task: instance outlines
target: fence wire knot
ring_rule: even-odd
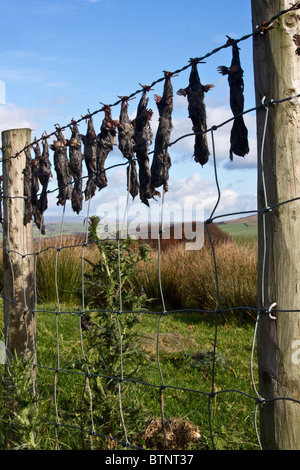
[[[256,404],[259,405],[264,405],[266,402],[266,400],[262,397],[259,396],[256,400]]]
[[[263,97],[261,102],[263,107],[266,109],[270,108],[274,103],[275,105],[275,100],[273,99],[271,99],[266,102],[266,96]]]

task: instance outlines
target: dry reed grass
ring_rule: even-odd
[[[203,249],[196,251],[189,251],[185,249],[185,244],[176,240],[167,240],[161,252],[160,262],[161,266],[161,279],[166,309],[171,310],[190,308],[213,310],[218,306],[215,265],[210,244],[206,238]],[[81,305],[80,295],[82,283],[82,257],[89,259],[94,263],[98,261],[99,253],[96,245],[92,243],[82,248],[84,241],[84,235],[67,235],[62,238],[62,250],[56,251],[60,246],[60,237],[46,238],[42,241],[41,252],[36,258],[36,272],[38,303],[57,303],[57,295],[61,303]],[[224,309],[241,306],[256,307],[257,259],[257,250],[256,245],[238,245],[228,237],[221,237],[218,229],[213,229],[213,237],[218,277],[220,306]],[[137,293],[144,292],[149,299],[156,299],[147,305],[153,310],[162,308],[159,284],[157,241],[152,243],[151,262],[140,262],[137,266],[135,277],[135,284]],[[91,268],[88,263],[84,261],[84,272],[88,273]],[[58,292],[56,292],[55,276],[57,276],[57,282]],[[40,248],[36,244],[35,252]]]
[[[216,272],[211,248],[206,243],[200,251],[187,251],[183,243],[163,252],[160,258],[162,288],[167,311],[188,308],[194,308],[206,310],[215,310],[218,306],[218,300],[216,284]],[[256,307],[257,259],[257,251],[255,246],[241,246],[232,241],[216,243],[214,248],[218,278],[220,306],[224,309],[243,306]],[[158,262],[157,255],[153,254],[153,262],[147,266],[140,264],[136,278],[140,289],[144,290],[148,298],[157,298],[156,307],[161,308],[158,272]]]
[[[79,299],[78,294],[80,291],[82,283],[82,258],[87,258],[95,261],[98,255],[98,251],[94,243],[83,248],[84,238],[80,235],[68,235],[63,237],[61,242],[59,237],[53,237],[45,239],[41,248],[40,253],[36,258],[36,274],[38,301],[42,303],[57,302],[57,295],[60,303],[78,303]],[[84,272],[87,272],[90,268],[88,264],[84,261]],[[39,247],[35,246],[36,253]],[[56,293],[56,283],[58,288]],[[54,280],[57,279],[57,284]],[[62,247],[60,251],[57,250]]]

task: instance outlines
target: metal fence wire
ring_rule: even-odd
[[[160,223],[157,231],[158,279],[162,309],[158,311],[145,310],[128,311],[123,308],[123,289],[121,265],[122,259],[122,242],[127,235],[120,232],[116,239],[118,261],[119,305],[118,310],[87,308],[86,303],[85,264],[86,252],[91,244],[107,242],[89,239],[90,200],[87,206],[85,238],[67,245],[63,242],[66,206],[62,207],[59,238],[57,243],[43,247],[41,233],[38,240],[38,249],[31,253],[21,253],[2,247],[3,250],[7,250],[9,257],[14,253],[22,258],[33,257],[35,261],[34,281],[35,293],[35,309],[29,309],[27,303],[21,304],[14,298],[2,297],[12,305],[17,304],[21,311],[31,316],[34,325],[43,314],[52,315],[55,320],[55,337],[56,351],[55,366],[46,365],[36,349],[32,366],[37,369],[38,375],[43,370],[53,374],[53,402],[55,420],[46,415],[41,417],[45,425],[54,428],[56,439],[55,446],[59,449],[61,445],[60,435],[64,429],[74,430],[89,437],[93,449],[93,437],[96,436],[111,441],[112,445],[119,445],[126,448],[139,449],[144,448],[132,442],[123,409],[123,389],[126,384],[136,384],[142,387],[150,387],[155,391],[159,404],[161,425],[166,450],[168,446],[166,433],[167,419],[165,415],[165,398],[167,393],[176,392],[186,394],[186,401],[191,394],[195,394],[204,399],[202,406],[206,406],[211,448],[215,449],[215,434],[212,422],[212,412],[217,395],[236,394],[253,402],[254,416],[254,427],[257,439],[257,446],[261,448],[258,425],[258,408],[275,400],[287,400],[300,404],[299,400],[287,397],[281,397],[271,400],[261,397],[256,387],[254,368],[255,364],[255,350],[257,327],[262,315],[269,315],[273,319],[273,313],[277,311],[275,303],[262,309],[241,305],[223,309],[219,285],[220,279],[215,244],[210,229],[212,222],[222,218],[243,215],[261,214],[263,219],[263,227],[272,210],[279,206],[283,206],[300,199],[300,197],[284,201],[270,207],[266,195],[263,155],[265,139],[263,139],[259,157],[261,161],[261,176],[264,186],[265,208],[224,214],[217,214],[222,194],[219,186],[217,159],[215,144],[215,134],[219,128],[237,118],[237,116],[206,129],[205,133],[210,136],[216,188],[218,196],[217,201],[209,217],[204,223],[212,255],[217,296],[217,308],[206,310],[185,308],[176,310],[167,310],[161,274],[162,268],[161,247],[162,233],[170,228],[164,221],[164,192],[160,203]],[[161,359],[160,343],[161,327],[167,315],[184,313],[188,319],[189,314],[212,315],[214,319],[214,332],[212,352],[211,386],[209,390],[193,389],[183,386],[175,386],[166,381]],[[238,389],[220,390],[216,387],[216,379],[219,318],[229,312],[241,312],[250,310],[256,318],[251,348],[249,355],[250,373],[253,390],[253,395]],[[121,317],[137,313],[157,316],[156,347],[156,359],[159,379],[159,383],[127,376],[123,358],[124,344]],[[119,356],[119,373],[115,376],[105,376],[91,371],[86,355],[86,347],[82,326],[82,317],[94,313],[112,314],[115,318],[117,334],[119,338],[118,352]],[[115,384],[120,427],[123,431],[123,439],[116,438],[111,434],[105,435],[97,428],[91,381],[106,379]],[[73,310],[65,310],[60,301],[58,269],[59,258],[64,250],[81,249],[81,306]],[[64,388],[64,378],[75,375],[83,379],[83,391],[79,389],[78,394],[87,397],[88,405],[89,424],[75,425],[69,417],[61,413],[59,401],[60,390]],[[51,250],[55,259],[55,279],[56,305],[54,309],[38,310],[37,273],[36,268],[40,255]],[[78,316],[78,340],[84,368],[63,367],[61,343],[62,339],[61,320],[64,315]],[[281,99],[275,99],[244,111],[241,115],[261,110],[265,115],[264,138],[268,130],[269,108],[300,97],[299,95]],[[239,39],[237,43],[262,33],[278,18],[291,9],[281,12],[269,21],[258,27],[256,31]],[[264,232],[263,260],[261,276],[262,282],[262,303],[264,306],[264,283],[265,257],[268,246]],[[11,157],[16,158],[26,149],[55,135],[56,130],[48,135],[43,135]],[[105,172],[123,166],[130,169],[131,161],[106,167]],[[226,44],[199,58],[199,62],[229,46]],[[177,142],[195,133],[180,136],[168,145],[175,146]],[[101,109],[82,117],[77,123],[102,111]],[[75,121],[59,128],[66,131]],[[175,75],[188,68],[190,64],[174,72]],[[144,90],[139,90],[128,96],[129,99]],[[59,187],[52,190],[48,190],[48,194],[59,191]],[[152,82],[151,88],[165,78]],[[2,195],[4,201],[10,198],[9,194]],[[11,260],[11,271],[14,279],[13,263]],[[115,106],[123,102],[120,100],[110,106]],[[125,213],[128,209],[128,196]],[[300,310],[295,310],[295,314],[299,314]],[[82,180],[89,177],[82,175]],[[73,179],[72,186],[77,181]]]

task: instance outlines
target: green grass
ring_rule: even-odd
[[[84,224],[82,223],[68,222],[64,222],[63,227],[63,231],[64,235],[68,235],[81,234],[86,232],[86,228]],[[45,235],[42,235],[42,238],[53,237],[60,236],[61,230],[61,223],[59,222],[52,222],[54,223],[48,222],[50,223],[46,223],[45,229],[46,231]],[[33,230],[34,238],[39,238],[40,234],[40,232],[38,228],[34,225]]]
[[[221,230],[230,235],[236,237],[236,236],[255,237],[257,236],[257,226],[247,226],[243,223],[230,223],[232,224],[224,225],[220,225]]]
[[[251,218],[245,222],[233,221],[226,223],[218,224],[218,227],[225,233],[231,237],[234,241],[240,245],[245,245],[256,246],[258,237],[257,228],[257,223],[256,219]]]
[[[81,436],[80,431],[70,428],[81,424],[80,405],[85,386],[85,379],[83,375],[64,372],[67,370],[76,372],[76,359],[82,357],[78,315],[62,313],[57,317],[52,313],[37,313],[37,356],[38,364],[46,368],[38,368],[39,393],[42,398],[39,411],[40,415],[52,424],[56,422],[54,399],[54,369],[59,365],[61,370],[58,374],[57,389],[57,405],[60,422],[66,426],[59,429],[60,448],[67,449],[89,448],[88,435]],[[205,441],[211,449],[208,413],[208,398],[206,394],[212,392],[212,369],[211,364],[201,367],[193,367],[189,351],[160,355],[160,363],[164,384],[168,386],[164,392],[164,419],[185,418],[200,427]],[[258,449],[254,428],[254,417],[255,401],[234,391],[214,395],[210,402],[212,426],[215,445],[223,449],[239,450]],[[217,337],[217,352],[226,361],[216,366],[213,391],[238,390],[254,396],[250,378],[250,357],[254,324],[250,322],[241,327],[220,321]],[[215,335],[214,317],[208,318],[198,313],[186,313],[167,314],[161,320],[160,333],[176,332],[193,339],[199,344],[199,351],[213,350]],[[153,355],[141,380],[158,387],[151,387],[138,383],[129,383],[129,396],[138,401],[147,412],[149,417],[160,416],[159,387],[162,383],[156,355]],[[139,334],[157,333],[159,316],[147,313],[139,314],[139,320],[136,326]],[[43,445],[47,448],[56,448],[55,426],[45,423]],[[130,423],[129,432],[131,437],[137,435],[141,429]],[[86,411],[83,425],[87,430],[90,426],[88,413]],[[45,311],[55,310],[54,305],[42,305]],[[63,311],[72,310],[74,306],[63,305]],[[124,378],[129,365],[124,361]],[[94,446],[100,445],[95,436]],[[58,330],[58,344],[56,326]]]
[[[177,416],[186,416],[201,428],[209,443],[208,403],[207,396],[198,392],[210,393],[212,384],[212,367],[196,368],[191,366],[191,357],[184,353],[177,353],[169,355],[161,355],[161,367],[165,384],[196,391],[192,392],[169,389],[165,392],[165,408],[166,418]],[[227,360],[225,368],[221,365],[216,367],[215,374],[214,390],[217,391],[234,389],[253,394],[250,378],[250,356],[252,340],[253,325],[249,324],[243,327],[230,326],[223,324],[218,327],[217,353]],[[214,436],[224,439],[223,446],[229,449],[256,449],[256,442],[253,425],[254,409],[254,400],[246,400],[237,392],[228,392],[215,396],[212,401],[212,419]],[[209,320],[200,314],[192,313],[181,313],[179,314],[170,314],[162,319],[160,331],[162,333],[177,331],[183,335],[193,337],[198,344],[200,352],[213,349],[215,331],[213,317]],[[147,331],[157,331],[157,318],[147,318],[144,325]],[[159,413],[157,391],[151,390],[152,402],[157,414]],[[156,383],[160,383],[160,376],[157,368],[153,373]]]
[[[212,392],[213,371],[211,361],[205,364],[193,360],[192,351],[179,351],[169,354],[160,354],[159,359],[143,351],[142,357],[150,360],[138,382],[123,382],[124,400],[135,400],[143,408],[143,416],[150,417],[160,416],[159,388],[163,383],[168,387],[163,391],[165,419],[182,418],[190,421],[201,429],[204,442],[211,448],[209,417],[209,403],[214,444],[217,448],[235,450],[258,449],[254,426],[255,400],[238,392],[254,395],[250,372],[250,360],[254,322],[251,315],[237,311],[218,317],[217,337],[214,314],[204,314],[200,312],[184,311],[161,316],[160,333],[177,333],[195,340],[200,352],[212,351],[216,337],[217,364],[214,373],[214,392],[220,392],[208,399],[208,394]],[[57,316],[56,293],[53,285],[55,266],[51,250],[45,252],[38,262],[39,296],[38,311],[36,315],[37,335],[37,354],[38,370],[39,413],[42,418],[42,446],[46,449],[55,449],[58,441],[61,449],[77,449],[90,448],[90,438],[88,434],[79,432],[77,428],[90,429],[89,397],[84,374],[86,369],[79,368],[79,361],[87,350],[88,340],[84,333],[82,349],[78,311],[82,308],[73,292],[81,288],[81,249],[64,249],[59,255],[58,275],[67,287],[59,292],[61,313]],[[213,309],[217,306],[214,265],[211,250],[205,248],[197,252],[189,252],[180,246],[162,254],[161,263],[163,290],[168,311],[183,308],[198,309]],[[249,245],[241,246],[231,242],[215,246],[219,279],[220,299],[223,308],[234,306],[256,306],[256,247]],[[148,298],[156,298],[149,306],[153,311],[162,307],[158,285],[157,256],[153,253],[153,263],[137,265],[136,288],[146,293]],[[134,327],[140,335],[158,332],[159,316],[153,313],[140,313]],[[146,427],[146,422],[130,420],[127,424],[131,443],[136,441],[136,436]],[[55,429],[56,415],[54,395],[54,383],[57,376],[57,407],[60,423],[66,426]],[[132,370],[131,355],[124,357],[124,378]],[[97,436],[92,438],[95,448],[101,448],[102,442]],[[85,255],[95,256],[95,251],[86,249]],[[67,245],[75,241],[68,238]],[[122,343],[126,345],[126,335]],[[57,367],[61,370],[54,374]],[[118,407],[117,401],[113,406]]]
[[[45,235],[41,235],[39,230],[35,224],[33,224],[33,235],[34,239],[38,239],[41,237],[42,240],[45,240],[50,237],[59,237],[61,234],[61,222],[48,222],[45,226],[46,231]],[[87,229],[83,223],[69,222],[64,222],[63,227],[63,234],[66,235],[85,234]],[[0,240],[2,240],[2,233],[0,233]]]

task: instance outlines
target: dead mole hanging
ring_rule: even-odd
[[[24,197],[24,226],[31,222],[33,213],[32,202],[32,161],[30,149],[28,146],[25,150],[25,155],[26,159],[25,163],[25,167],[23,170],[23,177]]]
[[[130,119],[128,115],[128,105],[129,97],[120,97],[122,101],[121,106],[118,128],[118,135],[119,149],[124,157],[128,160],[129,164],[127,168],[127,188],[133,199],[137,196],[139,188],[138,178],[137,173],[136,167],[136,163],[134,159],[134,123]]]
[[[190,59],[192,67],[189,79],[189,85],[187,88],[178,90],[177,94],[183,96],[187,96],[189,116],[193,124],[193,132],[196,133],[194,147],[194,157],[195,161],[200,163],[203,167],[208,161],[209,157],[209,152],[206,132],[207,128],[206,119],[206,107],[204,101],[205,93],[209,91],[214,85],[208,84],[204,86],[201,83],[196,65],[199,63],[199,59],[195,59]]]
[[[101,190],[107,186],[107,180],[105,168],[105,163],[109,153],[113,150],[113,145],[114,147],[116,137],[118,121],[112,120],[111,113],[111,107],[104,105],[103,108],[105,115],[101,125],[100,133],[97,138],[98,145],[97,146],[97,163],[95,183],[97,187]]]
[[[153,134],[150,123],[153,113],[152,109],[147,108],[149,100],[147,94],[150,90],[149,85],[141,85],[143,89],[142,96],[139,102],[136,115],[134,129],[134,151],[135,151],[139,169],[139,188],[140,198],[143,203],[149,206],[148,200],[159,194],[151,185],[151,176],[149,156],[148,157],[149,148],[152,143]]]
[[[153,188],[157,188],[163,185],[164,191],[168,191],[169,169],[171,166],[171,159],[168,150],[172,128],[173,96],[173,89],[171,81],[171,77],[175,74],[165,71],[165,80],[163,93],[162,97],[158,95],[154,95],[159,113],[159,123],[155,139],[154,154],[151,169],[151,184]]]
[[[230,105],[233,115],[237,117],[234,120],[231,132],[230,141],[231,145],[230,150],[230,159],[233,160],[233,154],[243,157],[249,153],[248,135],[248,131],[245,125],[243,116],[242,114],[244,110],[244,83],[243,76],[244,72],[241,67],[239,49],[236,41],[227,36],[228,40],[227,44],[232,47],[232,61],[230,67],[222,66],[218,67],[218,71],[223,75],[228,75],[228,79],[230,90]]]
[[[49,181],[50,177],[52,176],[51,171],[51,165],[49,157],[49,148],[48,143],[46,139],[44,139],[42,144],[43,148],[42,154],[38,150],[37,157],[39,161],[38,174],[39,179],[42,186],[42,191],[39,200],[39,207],[42,214],[47,210],[48,206],[48,202],[47,193]]]
[[[86,135],[80,135],[84,148],[83,154],[88,174],[88,178],[86,183],[85,192],[85,200],[87,201],[95,195],[96,187],[95,181],[96,177],[97,163],[97,136],[94,128],[93,121],[92,117],[90,115],[88,119],[87,130]]]
[[[69,148],[69,152],[70,172],[74,179],[74,184],[73,188],[71,202],[72,208],[78,215],[82,209],[83,194],[82,193],[82,164],[83,156],[81,150],[81,141],[77,123],[73,119],[72,121],[71,130],[72,134],[70,140],[68,140],[67,144]]]
[[[39,178],[39,168],[41,156],[40,148],[38,143],[33,145],[35,156],[31,163],[31,190],[32,212],[34,220],[37,227],[38,227],[42,234],[45,234],[45,227],[43,223],[43,212],[40,205],[40,200],[38,196],[40,179]]]
[[[56,135],[57,139],[50,147],[54,152],[54,167],[57,175],[58,187],[59,192],[57,205],[65,205],[67,200],[71,199],[72,195],[72,177],[70,171],[70,166],[69,161],[67,155],[67,141],[64,137],[61,128],[58,126],[55,127],[57,128]]]

